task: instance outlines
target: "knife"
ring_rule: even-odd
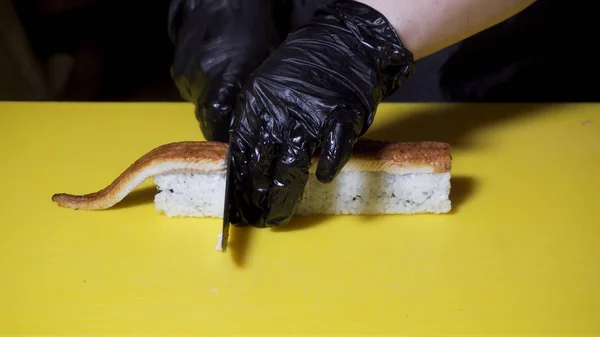
[[[232,155],[230,150],[228,150],[226,158],[226,176],[225,191],[223,213],[223,220],[221,237],[220,246],[220,250],[224,252],[226,251],[228,243],[230,223],[230,208],[231,206],[229,201],[230,199],[230,181],[231,159]]]

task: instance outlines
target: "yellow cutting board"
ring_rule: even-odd
[[[0,146],[2,183],[0,225],[0,335],[234,335],[316,334],[359,335],[414,333],[484,333],[493,334],[600,333],[600,105],[471,105],[383,104],[367,137],[397,141],[441,140],[452,144],[453,164],[452,193],[453,213],[444,215],[384,216],[339,216],[296,218],[286,229],[233,229],[230,249],[225,254],[215,250],[222,220],[169,218],[156,212],[152,200],[155,188],[149,180],[115,209],[100,211],[77,211],[59,207],[50,200],[55,192],[88,193],[103,188],[144,152],[167,142],[202,139],[190,104],[104,104],[0,103]]]

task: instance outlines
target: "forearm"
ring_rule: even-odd
[[[503,21],[518,13],[536,1],[534,0],[358,0],[381,12],[390,22],[394,26],[406,48],[411,51],[416,59],[425,57]]]

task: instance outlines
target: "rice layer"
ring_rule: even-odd
[[[392,174],[381,172],[342,171],[333,182],[326,184],[320,183],[312,173],[310,176],[303,197],[296,210],[296,215],[357,214],[389,214],[446,213],[451,210],[451,203],[449,199],[450,185],[450,173],[426,173]],[[156,210],[170,217],[211,217],[222,218],[225,184],[225,173],[172,173],[153,177],[159,191],[155,198]]]

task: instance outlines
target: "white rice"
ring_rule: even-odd
[[[296,210],[296,215],[355,214],[404,214],[427,213],[448,213],[451,209],[450,194],[450,173],[424,173],[392,174],[381,172],[355,171],[342,171],[333,182],[326,184],[320,183],[312,173],[310,176],[303,197]],[[222,218],[225,183],[225,173],[204,174],[194,173],[177,173],[157,176],[153,178],[160,192],[155,197],[156,210],[170,217],[211,217]]]

